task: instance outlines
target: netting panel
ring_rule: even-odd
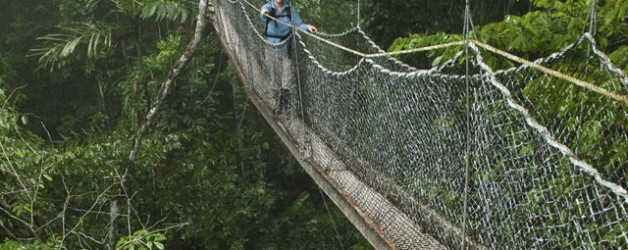
[[[628,157],[628,112],[626,103],[586,90],[526,66],[522,66],[495,73],[484,63],[479,53],[471,62],[471,75],[465,76],[455,63],[446,68],[418,70],[387,57],[366,60],[303,35],[293,55],[299,67],[301,100],[292,106],[298,120],[306,123],[303,129],[284,119],[282,124],[299,140],[306,142],[312,134],[332,151],[313,149],[311,156],[330,172],[349,170],[373,190],[381,194],[408,217],[449,247],[457,249],[466,238],[468,248],[533,249],[591,249],[628,248],[626,198],[620,190],[627,185]],[[281,46],[265,43],[259,32],[258,16],[239,1],[219,1],[227,22],[220,23],[229,45],[251,89],[271,107],[276,105],[270,84],[271,74],[281,74],[270,70],[264,57]],[[614,68],[605,56],[593,47],[587,49],[592,39],[580,42],[536,63],[563,72],[581,72],[586,68],[586,79],[616,93],[628,94],[628,80],[623,72]],[[326,39],[365,53],[382,52],[360,31],[356,29],[337,35],[321,35]],[[389,232],[400,248],[409,248],[411,239],[404,243],[404,232]],[[371,219],[385,228],[391,224],[386,214],[373,213]],[[369,207],[374,201],[357,194],[358,206]],[[335,157],[342,160],[341,169],[331,162]],[[469,180],[465,195],[465,171],[468,166]],[[433,214],[444,220],[434,224]],[[614,183],[619,189],[610,188],[605,182]],[[460,233],[463,227],[467,235],[452,236]],[[464,204],[469,208],[464,220]],[[444,228],[455,233],[443,232]]]

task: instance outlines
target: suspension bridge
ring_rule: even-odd
[[[260,32],[259,10],[245,0],[216,0],[214,25],[246,88],[250,99],[306,171],[376,249],[624,249],[628,248],[628,98],[628,77],[599,50],[590,34],[585,33],[580,40],[547,57],[530,62],[491,47],[478,41],[466,41],[403,52],[408,53],[447,47],[457,47],[461,50],[454,59],[430,69],[418,69],[396,60],[379,48],[358,28],[339,34],[296,34],[297,101],[289,107],[294,116],[275,115],[273,111],[276,99],[272,92],[272,70],[264,58],[274,47],[283,45],[267,43]],[[595,83],[579,80],[559,72],[558,65],[595,70]],[[493,70],[483,59],[487,53],[507,58],[521,65],[505,70]]]

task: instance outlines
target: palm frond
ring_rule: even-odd
[[[158,21],[166,20],[171,21],[176,21],[178,20],[182,22],[187,21],[190,11],[187,6],[179,1],[157,0],[150,0],[144,2],[140,16],[142,18],[146,19],[154,17]]]
[[[39,56],[39,61],[42,67],[49,68],[51,71],[62,66],[66,60],[72,55],[81,44],[87,43],[87,48],[86,53],[89,58],[97,58],[108,49],[112,47],[112,27],[100,26],[89,23],[84,23],[74,27],[66,28],[67,33],[62,33],[50,34],[37,38],[44,44],[43,47],[30,50],[32,56]]]
[[[120,11],[131,13],[134,15],[138,13],[141,8],[142,4],[143,5],[141,1],[135,0],[111,0]]]

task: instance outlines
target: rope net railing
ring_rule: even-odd
[[[329,172],[336,171],[330,162],[337,158],[362,182],[381,195],[426,232],[449,248],[552,249],[628,249],[628,178],[628,104],[622,100],[589,90],[548,72],[586,72],[582,78],[600,88],[624,97],[628,95],[628,77],[599,50],[589,33],[563,50],[536,61],[534,67],[526,64],[505,70],[493,71],[482,57],[491,52],[485,47],[469,44],[469,75],[456,59],[437,68],[415,69],[388,56],[362,57],[330,45],[329,41],[368,55],[383,52],[358,28],[337,35],[317,34],[327,42],[302,34],[295,52],[300,78],[293,91],[301,98],[290,105],[293,118],[278,117],[280,122],[304,150],[304,156],[314,159]],[[248,87],[270,107],[277,105],[272,85],[273,75],[283,74],[269,60],[287,44],[269,44],[260,33],[259,12],[242,1],[218,0],[217,26],[242,73]],[[386,232],[400,249],[413,248],[403,239],[404,231]],[[335,157],[320,154],[321,150],[307,150],[314,138],[329,148]],[[369,197],[353,197],[358,203],[369,207]],[[370,218],[377,223],[388,223],[383,218]],[[465,170],[469,179],[465,183]]]

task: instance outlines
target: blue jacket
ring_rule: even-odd
[[[299,27],[304,30],[307,30],[308,25],[303,22],[297,10],[291,6],[290,2],[288,1],[285,2],[284,7],[281,13],[277,13],[277,8],[274,3],[274,1],[270,1],[261,8],[263,10],[268,10],[272,14],[273,12],[277,16],[282,16],[277,19],[287,23],[291,23]],[[277,36],[275,37],[267,37],[266,40],[272,43],[277,43],[281,42],[281,39],[276,37],[283,37],[288,35],[291,31],[291,27],[275,21],[261,14],[260,15],[261,20],[266,23],[268,18],[271,21],[268,23],[267,34],[270,36]],[[287,11],[289,7],[290,9],[292,20],[287,17]]]

